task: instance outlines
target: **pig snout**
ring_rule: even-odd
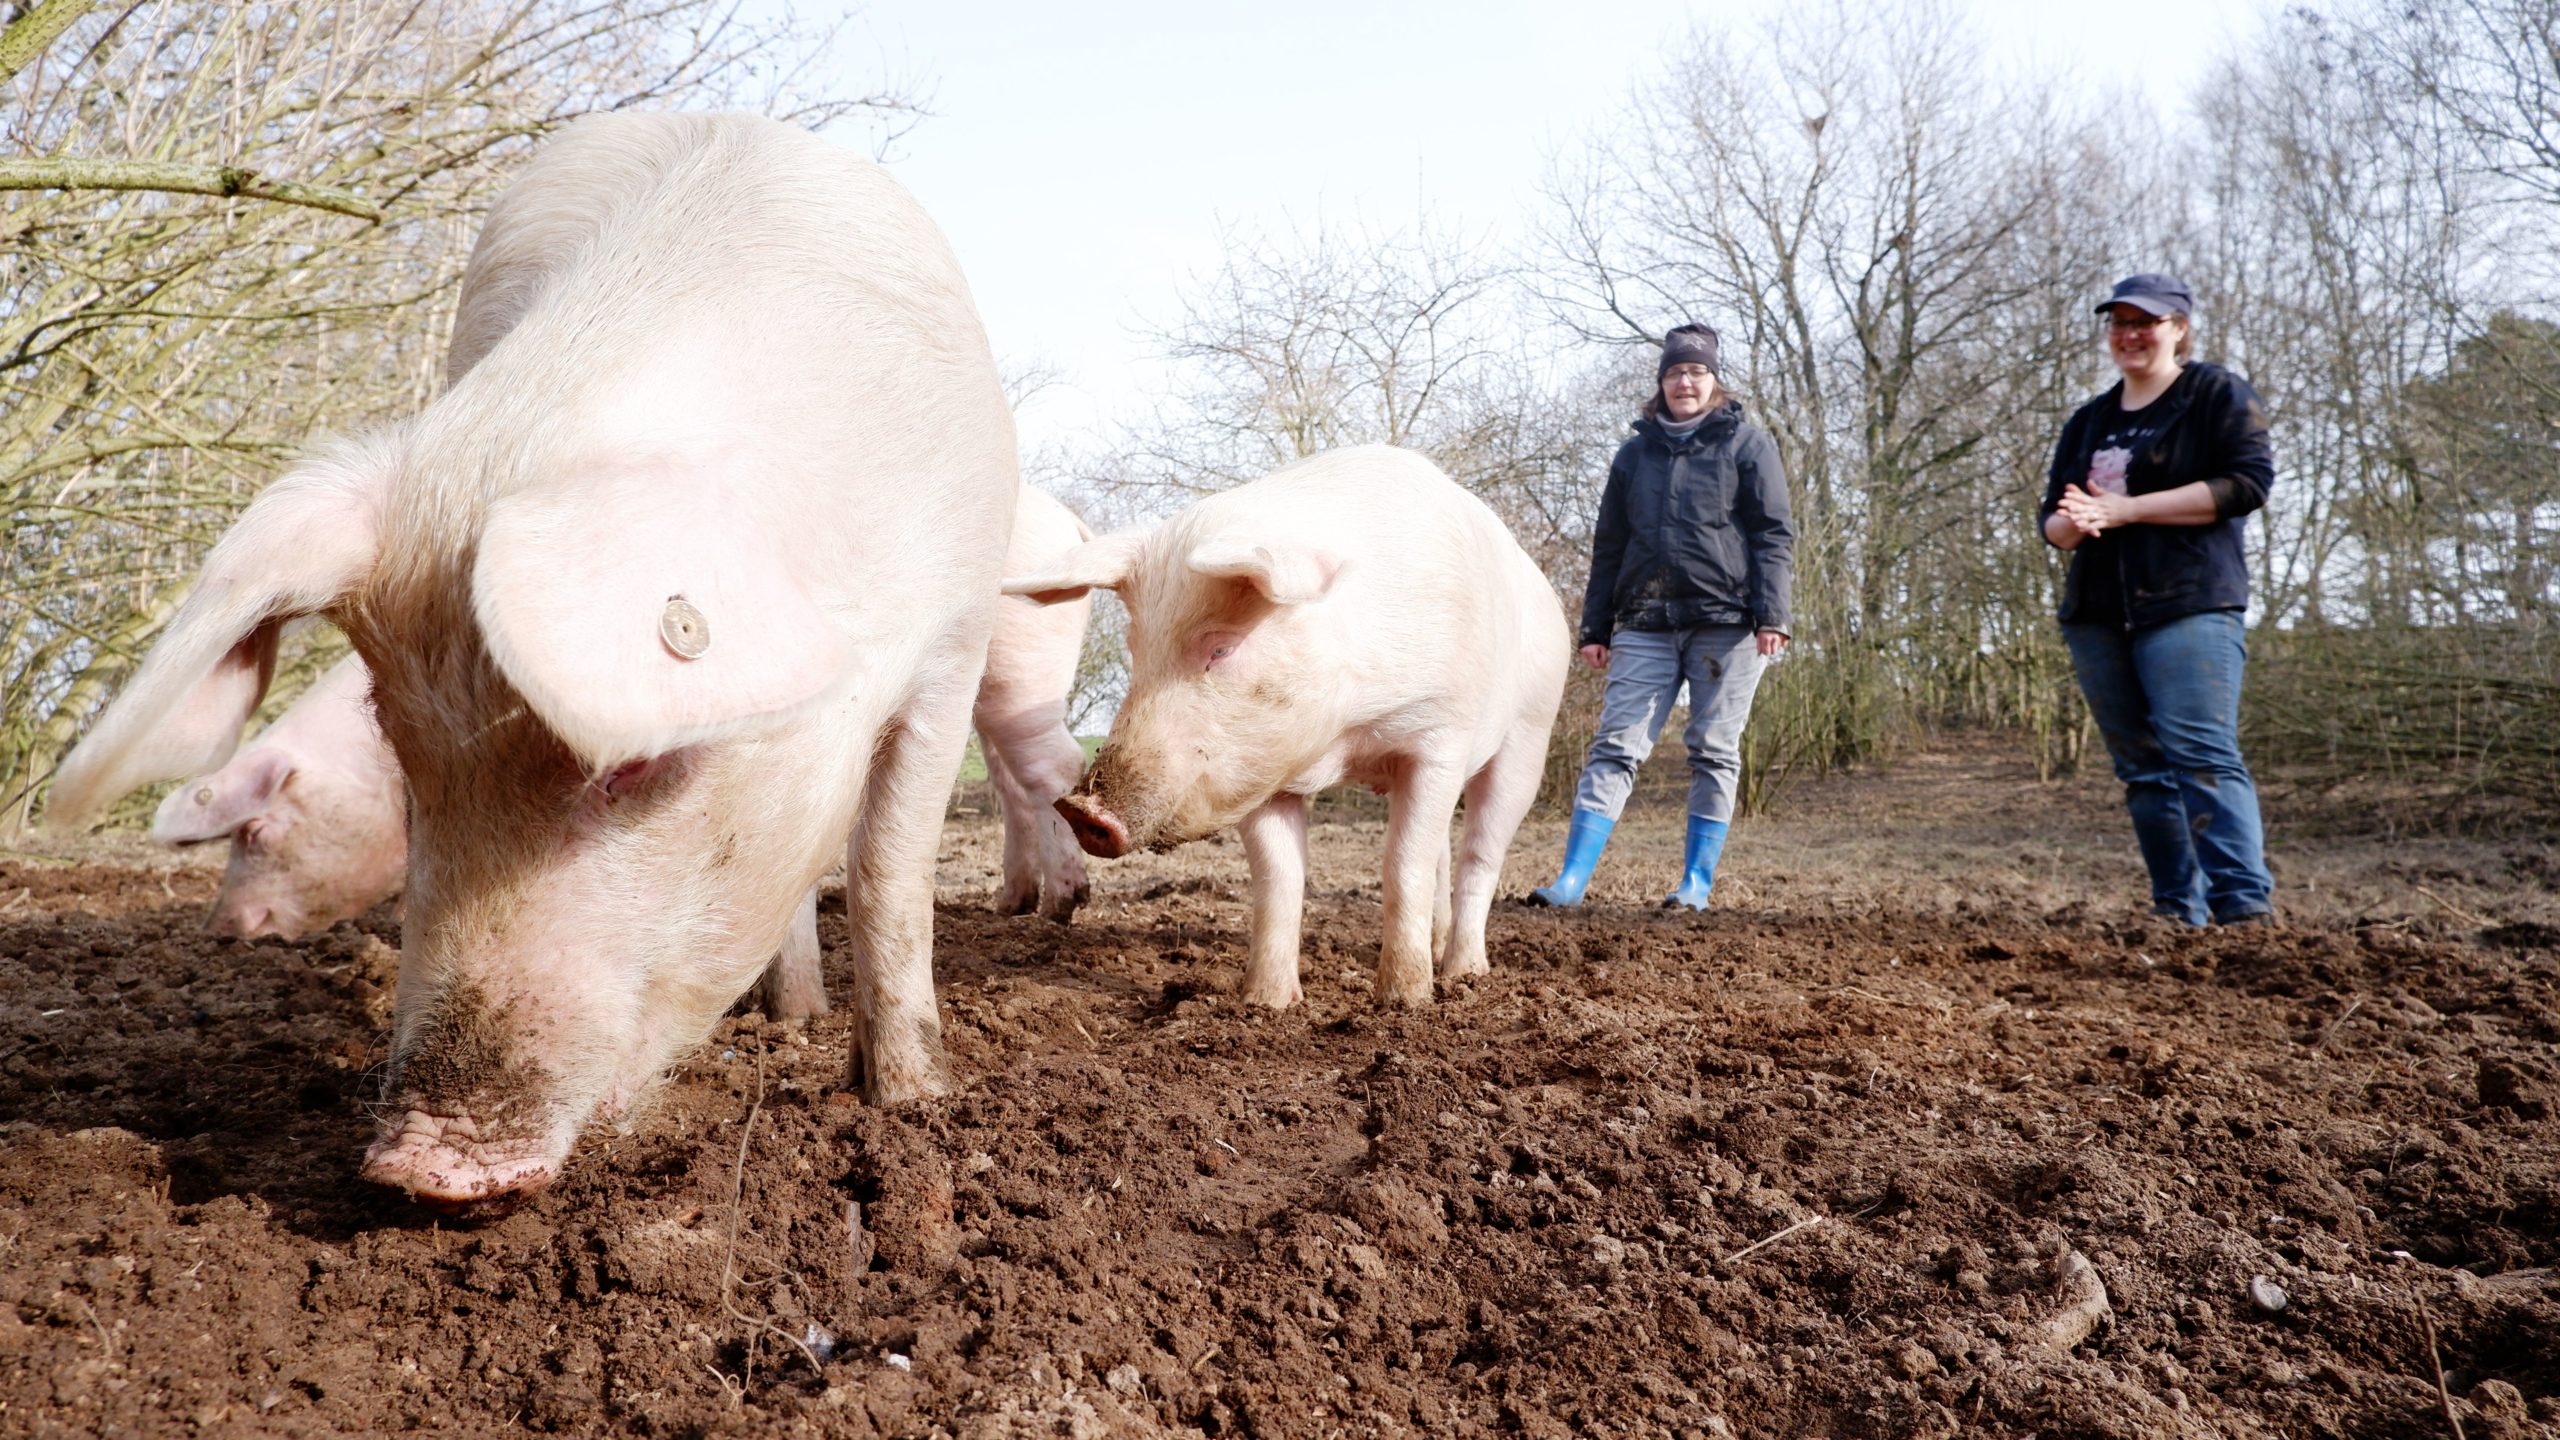
[[[299,938],[275,922],[270,907],[254,904],[218,904],[209,918],[208,929],[218,937],[248,940],[272,936],[287,939]]]
[[[406,1112],[367,1149],[360,1173],[365,1180],[403,1190],[418,1202],[454,1219],[489,1219],[512,1212],[556,1179],[557,1165],[524,1142],[484,1142],[478,1138],[474,1122],[467,1117],[445,1116],[413,1109]]]
[[[1062,797],[1055,802],[1055,809],[1065,819],[1083,851],[1098,858],[1117,858],[1128,854],[1131,847],[1126,827],[1095,794],[1080,792]]]

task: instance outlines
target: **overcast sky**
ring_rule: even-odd
[[[1624,109],[1633,86],[1700,20],[1747,19],[1756,5],[1630,0],[1297,0],[1289,5],[1216,1],[871,0],[844,50],[850,87],[872,89],[882,64],[924,80],[934,114],[891,152],[891,165],[952,238],[1000,359],[1050,366],[1063,381],[1024,409],[1025,451],[1072,440],[1133,407],[1157,369],[1133,328],[1143,317],[1170,317],[1182,279],[1215,267],[1222,223],[1270,232],[1329,223],[1407,227],[1418,213],[1498,244],[1521,234],[1549,155]],[[2260,9],[2259,0],[2155,0],[2135,10],[2023,0],[1959,0],[1999,62],[2143,88],[2163,114],[2177,110],[2204,64]],[[2154,117],[2127,114],[2128,144],[2157,134]]]

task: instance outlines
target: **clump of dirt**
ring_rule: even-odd
[[[384,910],[300,943],[216,941],[198,930],[213,872],[1,859],[0,1182],[0,1411],[12,1433],[862,1435],[2440,1436],[2448,1402],[2473,1437],[2560,1435],[2560,948],[2548,891],[2411,877],[2348,839],[2277,852],[2301,902],[2278,927],[2193,933],[2141,917],[2123,825],[2100,787],[2038,792],[2000,761],[1922,756],[1903,781],[1940,797],[1908,808],[1878,776],[1805,787],[1790,818],[1741,826],[1712,913],[1651,909],[1677,858],[1676,813],[1631,815],[1586,910],[1496,909],[1490,974],[1413,1015],[1373,1010],[1379,832],[1373,819],[1318,826],[1300,1009],[1273,1016],[1235,1001],[1245,928],[1241,854],[1218,845],[1098,867],[1094,901],[1072,927],[985,913],[997,853],[991,825],[963,819],[947,846],[936,961],[957,1093],[885,1112],[845,1092],[846,1015],[790,1029],[739,1016],[685,1062],[628,1134],[593,1136],[555,1187],[506,1219],[460,1228],[354,1179],[387,1034],[398,927]],[[1507,894],[1544,877],[1559,827],[1542,821],[1512,858]],[[821,914],[835,993],[849,994],[839,900]]]

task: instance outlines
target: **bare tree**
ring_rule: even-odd
[[[1270,237],[1230,231],[1220,268],[1185,287],[1177,316],[1147,331],[1167,369],[1169,385],[1114,459],[1117,483],[1193,494],[1226,487],[1295,459],[1352,443],[1379,442],[1421,447],[1449,423],[1458,385],[1495,362],[1495,299],[1505,271],[1468,245],[1425,224],[1410,232],[1379,234],[1328,229]]]
[[[1911,701],[1979,706],[1996,718],[2051,717],[2069,692],[2050,625],[2019,613],[2047,597],[2052,569],[2031,522],[2046,452],[2094,353],[2085,305],[2140,222],[2138,178],[2056,94],[2005,87],[1947,9],[1915,3],[1876,12],[1837,5],[1781,13],[1758,30],[1701,29],[1615,130],[1554,178],[1541,291],[1554,316],[1600,344],[1648,343],[1680,320],[1707,320],[1726,337],[1725,378],[1776,440],[1797,493],[1799,661],[1780,670],[1751,733],[1755,775],[1852,758],[1885,743]]]
[[[892,134],[913,112],[895,92],[841,98],[809,89],[806,62],[824,41],[785,24],[747,23],[727,0],[366,0],[324,7],[141,0],[97,10],[54,0],[16,22],[85,11],[8,78],[0,133],[14,153],[209,168],[361,199],[380,221],[257,200],[254,186],[223,195],[73,188],[14,192],[0,216],[0,492],[8,584],[0,589],[0,806],[24,817],[35,786],[166,614],[205,546],[307,439],[409,414],[435,392],[453,292],[481,213],[540,135],[580,113],[616,108],[752,104],[816,125],[871,114]]]

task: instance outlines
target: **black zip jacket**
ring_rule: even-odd
[[[2154,436],[2126,465],[2126,489],[2132,495],[2161,492],[2202,480],[2213,493],[2219,520],[2202,526],[2139,524],[2108,530],[2073,550],[2058,614],[2064,623],[2106,623],[2141,629],[2200,612],[2246,608],[2250,580],[2243,547],[2243,517],[2265,505],[2275,475],[2268,427],[2259,398],[2246,379],[2218,365],[2194,361],[2152,406],[2161,407]],[[2086,483],[2100,430],[2122,389],[2121,381],[2074,413],[2061,431],[2038,516],[2039,526],[2053,514],[2067,485]]]
[[[1743,418],[1739,404],[1728,399],[1683,440],[1671,440],[1653,419],[1640,418],[1612,462],[1595,530],[1593,560],[1580,622],[1580,644],[1607,644],[1613,629],[1666,630],[1713,624],[1744,624],[1791,633],[1792,522],[1788,487],[1774,445],[1764,431]]]

